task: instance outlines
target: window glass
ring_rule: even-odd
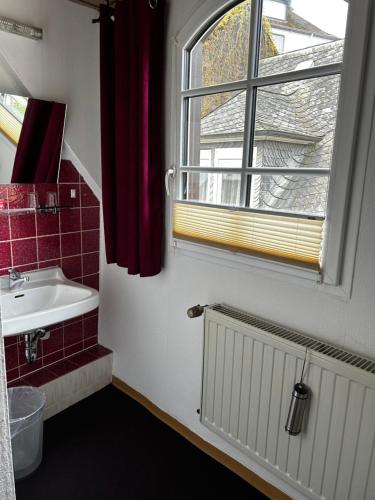
[[[257,163],[252,166],[270,168],[330,168],[331,166],[340,82],[339,74],[325,77],[314,78],[258,88],[256,102],[255,131],[255,138],[254,143],[258,150]]]
[[[308,214],[324,216],[326,212],[328,186],[329,178],[321,176],[295,175],[283,174],[285,175],[251,175],[250,208],[274,211],[282,211],[300,214]]]
[[[215,85],[246,79],[247,75],[249,44],[250,23],[251,7],[251,0],[244,0],[224,14],[202,37],[194,46],[190,52],[190,72],[189,85],[191,88]]]
[[[314,67],[341,62],[343,57],[343,48],[346,26],[348,4],[347,0],[291,0],[286,7],[285,19],[278,18],[279,2],[265,1],[263,5],[263,15],[260,57],[258,74],[261,76],[288,72],[303,68],[302,63],[309,61],[310,67]],[[281,47],[280,36],[284,36]]]
[[[246,101],[246,92],[227,92],[188,99],[188,140],[185,165],[208,167],[241,167]]]
[[[220,205],[238,206],[240,198],[240,182],[241,178],[240,174],[230,173],[219,174],[215,173],[184,173],[185,181],[184,195],[183,199],[191,201],[198,201],[204,203]]]

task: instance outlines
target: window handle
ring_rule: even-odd
[[[165,176],[165,187],[167,195],[168,196],[170,196],[170,179],[174,179],[176,175],[176,169],[175,165],[173,165],[166,171]]]

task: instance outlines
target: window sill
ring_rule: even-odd
[[[350,300],[350,291],[341,285],[335,286],[321,282],[321,275],[318,271],[300,268],[295,266],[283,263],[275,262],[257,257],[244,255],[239,253],[214,248],[200,244],[178,239],[172,237],[170,246],[173,253],[196,259],[201,260],[246,272],[254,272],[268,278],[277,279],[281,280],[285,283],[302,286],[316,292],[328,294],[344,301]]]

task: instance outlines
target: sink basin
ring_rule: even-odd
[[[67,279],[59,267],[54,267],[42,270],[24,273],[31,280],[16,289],[9,289],[9,281],[7,277],[0,278],[1,294],[1,305],[2,335],[7,336],[21,334],[33,330],[46,327],[88,312],[96,308],[99,303],[99,294],[95,289],[79,284]]]

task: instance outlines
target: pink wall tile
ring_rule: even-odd
[[[82,366],[89,363],[93,362],[97,358],[92,354],[87,351],[83,351],[76,354],[69,358],[70,361],[78,366]]]
[[[77,231],[81,231],[81,212],[80,208],[73,208],[75,209],[62,210],[60,213],[60,219],[61,233],[65,233]]]
[[[36,238],[30,238],[28,239],[16,240],[12,241],[13,266],[18,266],[35,262],[37,262],[37,253]]]
[[[44,356],[43,357],[43,366],[48,366],[61,360],[64,358],[64,353],[63,349],[60,350],[55,352],[51,354]]]
[[[60,192],[62,201],[76,208],[62,210],[57,214],[31,214],[0,218],[0,275],[7,275],[7,270],[11,267],[16,267],[22,272],[53,266],[60,265],[69,279],[99,288],[99,202],[70,162],[63,162],[60,177],[63,184],[11,185],[0,185],[0,198],[9,198],[9,205],[13,208],[24,208],[28,206],[28,192],[38,192],[40,205],[45,205],[47,191]],[[74,318],[70,321],[50,327],[51,332],[50,339],[38,342],[38,360],[31,364],[26,364],[25,349],[22,337],[7,337],[5,341],[8,379],[15,384],[19,381],[26,383],[40,383],[42,375],[38,375],[38,370],[49,370],[47,379],[51,374],[56,375],[50,368],[65,362],[65,357],[74,355],[97,345],[98,333],[98,309],[80,317]],[[77,196],[74,200],[70,199],[70,189],[76,189]],[[81,231],[81,210],[85,230]],[[71,370],[76,364],[67,362]],[[11,234],[8,228],[11,224]]]
[[[85,339],[92,337],[94,337],[98,335],[98,316],[92,316],[94,317],[85,318],[83,321],[84,340]]]
[[[64,348],[68,347],[79,342],[83,340],[83,326],[82,321],[79,321],[79,322],[64,326]]]
[[[93,207],[87,208],[83,207],[82,210],[82,230],[99,229],[100,226],[99,207]]]
[[[94,346],[98,344],[98,338],[96,335],[95,337],[91,337],[86,339],[84,339],[84,349],[86,349],[90,347]]]
[[[59,327],[61,328],[54,329],[50,331],[50,338],[46,340],[41,341],[40,345],[42,349],[42,354],[43,358],[55,352],[63,349],[64,341],[64,334],[63,327]]]
[[[64,375],[72,371],[77,368],[77,365],[73,363],[68,359],[65,359],[49,367],[49,370],[56,374],[54,375],[60,376]]]
[[[0,215],[0,241],[6,241],[10,239],[10,217],[8,216]],[[1,194],[0,197],[1,199]]]
[[[59,218],[56,214],[43,213],[41,214],[37,214],[36,218],[37,234],[39,236],[43,236],[56,234],[60,233],[60,229]]]
[[[18,337],[16,336],[7,336],[9,337],[4,337],[4,346],[7,347],[11,345],[19,343],[18,342]]]
[[[75,233],[69,233],[61,235],[61,253],[62,257],[72,256],[74,255],[81,254],[81,232],[77,232]]]
[[[94,252],[99,252],[100,242],[99,230],[90,230],[88,231],[83,231],[82,234],[82,251],[83,253]]]
[[[12,370],[18,367],[19,366],[18,351],[18,346],[16,343],[5,348],[6,362],[6,367],[7,371]]]
[[[82,274],[83,276],[93,274],[95,274],[99,272],[99,252],[94,252],[96,253],[84,254],[82,256],[82,264],[83,270]]]
[[[55,375],[52,371],[47,368],[38,372],[32,373],[28,375],[23,378],[27,385],[38,387],[42,385],[46,384],[54,379],[55,379]]]
[[[80,197],[80,185],[66,183],[68,184],[61,184],[58,186],[59,192],[59,201],[61,206],[68,207],[77,207],[81,206]]]
[[[32,363],[31,364],[25,363],[26,364],[21,364],[19,368],[20,370],[20,376],[22,377],[38,370],[43,367],[43,359],[44,358],[40,357]],[[24,357],[24,362],[26,362],[26,360]]]
[[[60,235],[55,235],[51,236],[38,237],[37,241],[38,247],[38,253],[39,261],[43,261],[56,259],[60,257]]]
[[[95,274],[95,275],[84,276],[82,279],[82,283],[87,286],[94,288],[97,290],[99,290],[99,274]]]
[[[72,257],[67,257],[62,259],[62,264],[61,266],[64,273],[67,278],[72,279],[83,276],[82,275],[82,257],[83,256],[80,255]]]
[[[0,266],[2,269],[6,269],[10,267],[11,267],[12,263],[11,254],[11,250],[10,243],[8,242],[0,242],[0,260],[1,264]]]
[[[41,262],[38,263],[38,268],[40,269],[52,267],[56,266],[61,267],[61,259],[55,259],[51,260],[48,260]]]
[[[83,350],[83,341],[81,341],[78,343],[64,348],[64,353],[65,357],[68,357]]]
[[[59,183],[67,183],[65,182],[72,183],[79,183],[80,179],[80,176],[78,172],[75,168],[73,164],[68,160],[62,160],[61,162],[59,176]]]
[[[81,187],[81,206],[84,207],[88,207],[99,206],[99,202],[95,195],[87,184],[82,184]]]
[[[36,267],[37,263],[29,263],[31,264],[19,265],[17,266],[17,270],[21,272],[21,273],[26,272],[32,271],[36,269]]]
[[[19,369],[18,367],[15,369],[11,370],[7,370],[6,373],[7,377],[7,381],[10,382],[15,380],[19,378],[20,374],[19,373]]]
[[[10,231],[11,239],[15,239],[35,237],[36,233],[35,214],[22,214],[24,215],[10,216]]]

